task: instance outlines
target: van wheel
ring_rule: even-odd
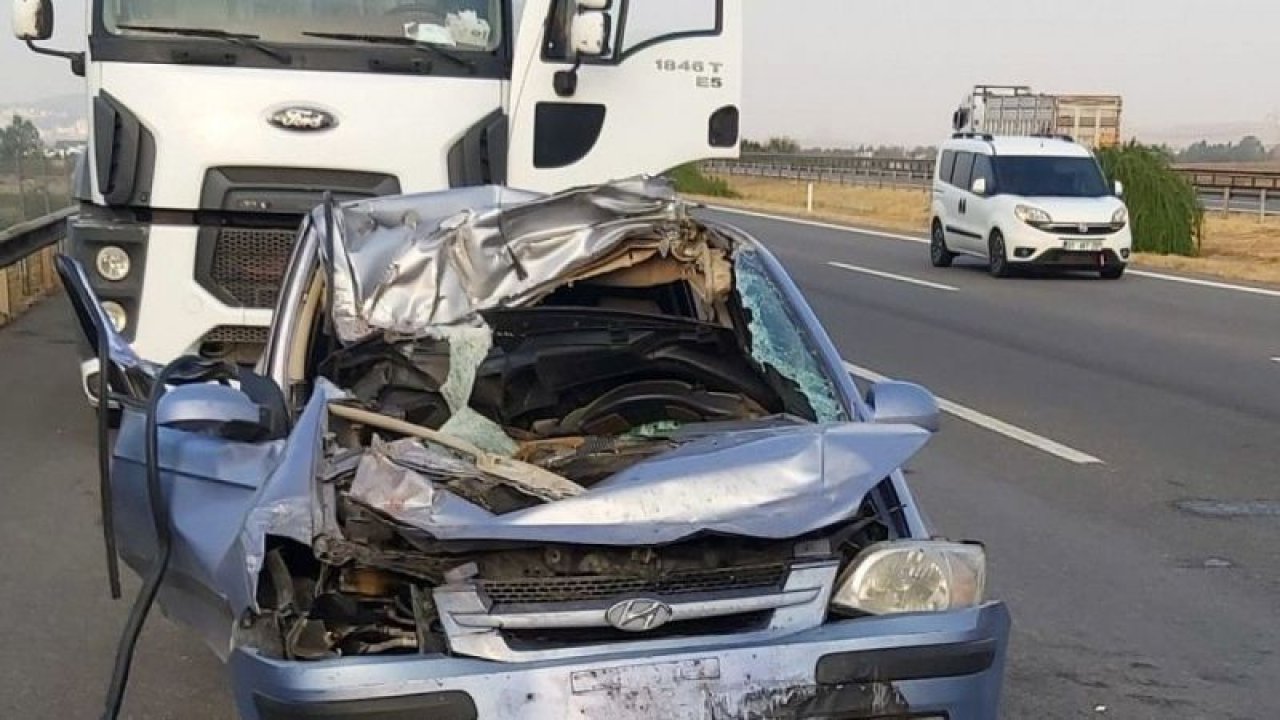
[[[992,276],[998,278],[1007,278],[1012,276],[1013,270],[1008,260],[1007,251],[1002,233],[997,230],[992,234],[989,244],[989,271]]]
[[[935,221],[932,228],[930,246],[930,256],[932,267],[943,268],[951,267],[956,256],[954,253],[950,252],[946,245],[945,235],[943,227],[941,223]]]

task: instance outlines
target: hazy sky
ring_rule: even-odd
[[[1126,131],[1176,140],[1183,134],[1244,128],[1270,129],[1269,142],[1280,142],[1280,0],[981,0],[971,3],[948,0],[743,0],[747,11],[745,132],[752,137],[786,133],[814,143],[932,143],[949,130],[949,117],[967,88],[976,83],[1017,83],[1052,92],[1115,92],[1125,96]],[[79,89],[64,62],[32,55],[8,34],[10,0],[0,2],[0,102],[38,98]],[[55,46],[82,46],[84,0],[56,0],[58,28]]]

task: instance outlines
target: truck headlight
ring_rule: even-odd
[[[128,314],[122,305],[113,301],[104,301],[101,306],[115,328],[116,332],[123,333],[128,326],[129,319]]]
[[[1117,231],[1122,229],[1128,224],[1129,216],[1127,209],[1121,206],[1113,215],[1111,222],[1112,229]]]
[[[118,282],[127,278],[131,270],[131,259],[126,251],[116,246],[106,246],[99,250],[96,257],[96,268],[99,274],[108,281]]]
[[[831,604],[841,609],[877,615],[922,612],[937,612],[976,607],[982,603],[985,589],[986,569],[985,550],[981,545],[931,541],[902,541],[882,543],[869,547],[856,557],[840,578]]]

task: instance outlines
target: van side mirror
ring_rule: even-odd
[[[1120,198],[1124,197],[1124,186],[1122,182],[1118,180],[1114,182],[1114,193],[1116,197]]]
[[[939,432],[941,425],[941,413],[937,399],[933,394],[921,386],[905,382],[888,381],[875,384],[868,393],[867,401],[873,412],[873,420],[874,424],[895,425],[913,425],[931,432]]]
[[[980,177],[973,180],[971,188],[972,193],[979,196],[986,196],[989,190],[987,180],[985,177]]]
[[[13,33],[19,40],[28,41],[42,41],[47,40],[52,36],[54,24],[54,11],[52,0],[13,0],[12,15]]]

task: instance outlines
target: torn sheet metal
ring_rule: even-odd
[[[626,250],[624,241],[638,233],[654,234],[655,227],[669,227],[669,235],[678,239],[683,210],[668,182],[654,179],[638,179],[546,197],[494,187],[447,193],[365,201],[336,208],[333,219],[335,238],[327,237],[326,207],[316,209],[303,231],[316,234],[334,289],[333,316],[338,337],[345,343],[357,342],[379,331],[417,338],[434,328],[469,322],[482,310],[532,302],[567,278]]]
[[[357,497],[409,525],[441,540],[496,540],[614,546],[667,544],[705,532],[769,539],[793,538],[830,526],[854,515],[868,492],[921,448],[930,434],[916,427],[843,424],[822,426],[801,425],[702,438],[673,451],[634,465],[575,497],[498,515],[447,491],[427,477],[406,478],[402,471],[409,465],[401,458],[370,466]]]

